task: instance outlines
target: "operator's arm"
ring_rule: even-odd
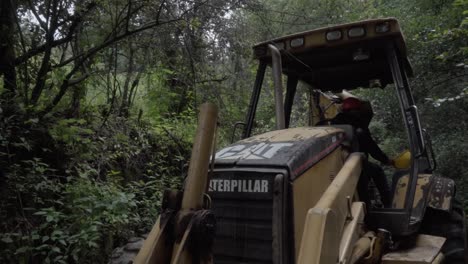
[[[390,160],[387,155],[383,152],[374,140],[371,135],[369,130],[367,129],[359,129],[358,135],[359,143],[361,151],[362,151],[369,154],[375,159],[385,164],[389,164]]]

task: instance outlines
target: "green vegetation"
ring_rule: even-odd
[[[104,263],[112,250],[130,237],[148,232],[157,217],[163,189],[180,187],[186,172],[192,137],[196,126],[196,110],[202,102],[213,101],[221,110],[218,146],[229,144],[233,124],[244,119],[257,66],[252,58],[251,47],[254,43],[281,35],[328,25],[370,18],[394,16],[400,20],[405,34],[415,75],[411,82],[424,125],[431,134],[439,166],[437,173],[457,180],[459,195],[467,202],[468,174],[468,143],[466,135],[468,128],[468,88],[467,84],[468,54],[468,1],[404,0],[364,0],[290,1],[283,0],[231,1],[100,0],[72,1],[59,0],[33,1],[13,0],[0,2],[0,263]],[[378,140],[388,153],[394,155],[401,151],[405,137],[396,100],[390,87],[384,90],[357,91],[372,102],[375,114],[371,129]],[[265,131],[274,127],[272,82],[266,80],[257,116],[255,132]],[[306,107],[299,104],[293,111],[293,123],[300,125]]]

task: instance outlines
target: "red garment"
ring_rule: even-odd
[[[362,105],[362,103],[359,99],[351,97],[344,99],[342,103],[342,110],[343,112],[360,110]]]

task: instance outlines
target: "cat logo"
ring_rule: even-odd
[[[253,145],[238,145],[227,147],[223,149],[216,153],[216,159],[269,159],[273,157],[279,150],[285,147],[288,147],[294,145],[291,143],[260,143]]]

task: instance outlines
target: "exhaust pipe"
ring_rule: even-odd
[[[283,99],[282,76],[282,64],[280,51],[273,45],[269,43],[268,47],[271,53],[272,57],[272,72],[274,84],[275,92],[275,104],[276,122],[276,126],[277,130],[284,129],[285,127],[285,122],[284,103]]]

